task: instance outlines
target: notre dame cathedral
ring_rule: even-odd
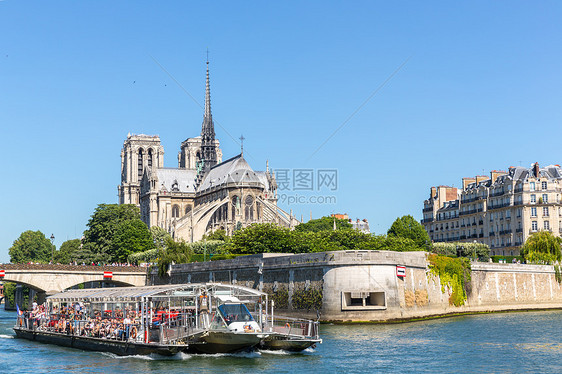
[[[274,173],[267,166],[265,171],[254,171],[243,157],[243,152],[223,162],[219,141],[215,137],[214,125],[211,110],[209,75],[209,66],[207,61],[205,106],[204,115],[200,136],[187,139],[181,143],[177,168],[164,168],[164,150],[157,135],[128,135],[121,152],[121,184],[118,188],[119,204],[135,204],[140,207],[141,218],[149,227],[158,226],[169,232],[175,240],[181,239],[191,242],[200,240],[203,235],[217,229],[225,230],[230,236],[235,229],[254,223],[272,222],[287,227],[292,227],[300,223],[291,215],[277,207],[277,186]]]

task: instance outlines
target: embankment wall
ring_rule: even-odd
[[[450,289],[441,285],[440,279],[429,271],[426,252],[352,251],[340,251],[298,255],[282,254],[268,254],[245,256],[230,260],[172,265],[169,277],[160,278],[155,270],[149,276],[149,284],[204,282],[217,282],[243,285],[267,292],[281,314],[316,317],[318,309],[323,321],[382,321],[420,318],[445,314],[530,309],[562,308],[562,290],[555,278],[553,266],[542,265],[473,263],[469,294],[465,306],[457,307],[449,304]],[[397,266],[403,266],[407,269],[404,277],[397,276]]]

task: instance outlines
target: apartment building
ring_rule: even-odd
[[[561,201],[562,185],[562,171],[559,165],[550,165],[542,168],[536,163],[529,168],[521,167],[510,167],[507,172],[494,170],[490,172],[490,176],[477,176],[462,179],[462,189],[448,186],[431,187],[430,198],[424,201],[423,216],[422,223],[433,242],[481,242],[489,245],[492,255],[519,255],[520,248],[531,234],[538,231],[549,231],[560,237],[562,233],[562,205]]]

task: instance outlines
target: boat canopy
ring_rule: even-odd
[[[159,298],[182,297],[193,297],[198,295],[203,291],[216,295],[220,295],[222,299],[240,299],[266,296],[267,294],[260,291],[245,287],[236,285],[230,285],[214,283],[197,283],[193,284],[174,284],[153,286],[131,287],[94,288],[86,289],[71,289],[49,296],[46,300],[54,302],[71,302],[88,301],[92,302],[113,301],[138,301],[144,297]]]

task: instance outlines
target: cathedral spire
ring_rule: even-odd
[[[210,122],[211,126],[213,126],[212,121],[211,107],[210,92],[209,70],[209,66],[208,53],[207,54],[207,59],[206,63],[207,67],[206,72],[206,86],[205,107],[205,111],[204,116],[206,121]]]
[[[207,171],[212,167],[217,164],[217,155],[215,141],[215,137],[214,124],[212,119],[210,95],[209,65],[208,55],[208,51],[207,51],[206,85],[205,108],[204,117],[202,125],[201,138],[201,157],[200,162],[201,164],[199,168],[203,173]]]

